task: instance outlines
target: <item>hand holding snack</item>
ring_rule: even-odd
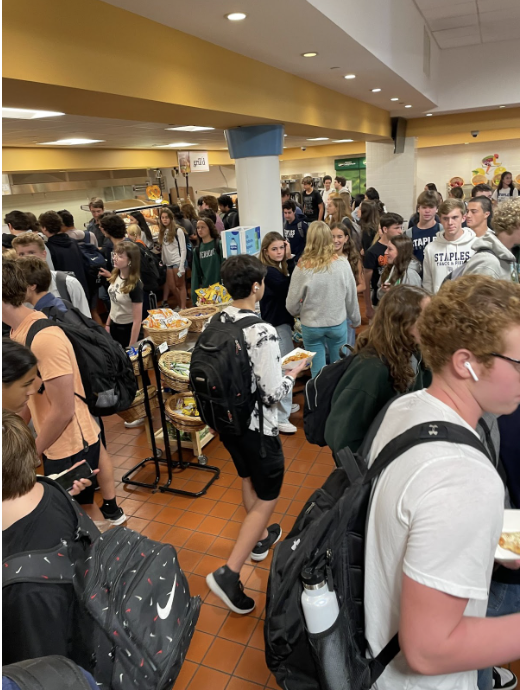
[[[297,366],[285,372],[286,374],[291,376],[292,378],[296,378],[299,374],[301,372],[308,368],[310,361],[308,358],[304,358],[297,365]]]

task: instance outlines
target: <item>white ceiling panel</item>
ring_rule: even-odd
[[[519,35],[520,35],[518,26],[514,22],[508,23],[501,22],[499,23],[490,23],[481,27],[483,42],[486,43],[495,42],[518,39]],[[518,93],[518,82],[516,82],[516,93]],[[512,88],[515,88],[513,81]]]
[[[513,9],[518,8],[519,4],[518,0],[477,0],[478,8],[480,14],[494,13],[505,9]]]
[[[481,43],[480,36],[457,36],[449,38],[446,37],[438,40],[439,47],[442,49],[456,48],[466,46],[476,45]]]
[[[429,20],[430,28],[434,33],[449,29],[456,29],[469,26],[478,27],[478,18],[477,13],[473,15],[465,15],[457,17],[448,17]]]
[[[442,4],[437,2],[431,2],[427,8],[422,11],[424,16],[427,20],[445,17],[453,17],[477,15],[477,9],[475,0],[458,4],[448,3],[442,0]]]

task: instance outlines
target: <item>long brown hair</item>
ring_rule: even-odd
[[[377,235],[379,228],[379,223],[380,215],[377,203],[376,202],[364,200],[360,205],[360,220],[359,224],[362,231],[362,235],[367,235],[372,238]]]
[[[322,272],[330,267],[331,263],[336,259],[331,231],[325,222],[321,221],[315,221],[310,224],[308,229],[305,248],[298,264],[301,269],[308,269],[313,272]]]
[[[262,241],[260,255],[260,260],[264,265],[273,267],[279,270],[283,275],[288,276],[289,274],[285,254],[281,263],[276,262],[270,258],[267,252],[270,245],[274,242],[285,241],[284,237],[279,233],[274,231],[266,234]]]
[[[404,235],[399,235],[395,237],[389,238],[389,242],[394,245],[397,250],[398,254],[393,264],[385,267],[381,276],[381,285],[387,281],[392,285],[403,279],[406,272],[413,257],[413,246],[412,239]],[[394,270],[392,272],[392,265]],[[388,280],[389,275],[390,279]]]
[[[121,293],[130,293],[136,286],[140,278],[140,260],[141,256],[139,247],[135,242],[127,241],[122,241],[114,246],[114,253],[121,255],[125,253],[130,262],[129,275],[127,279],[123,279],[123,285],[121,288]],[[120,270],[115,266],[108,280],[110,284],[114,283],[120,274]]]
[[[338,195],[334,197],[329,197],[329,201],[334,205],[335,209],[335,213],[328,216],[329,226],[333,223],[341,223],[344,217],[352,218],[350,212],[347,207],[345,200],[341,197],[345,195]]]
[[[191,203],[188,202],[181,205],[181,211],[184,217],[185,218],[191,221],[197,221],[198,217],[197,213],[194,207]]]
[[[172,243],[176,237],[178,226],[172,212],[169,208],[161,208],[159,215],[159,243],[161,246],[165,240],[167,244]],[[170,224],[168,228],[162,224],[161,218],[163,214],[167,215],[170,219]]]
[[[332,223],[330,227],[331,231],[335,229],[340,229],[348,239],[343,246],[342,254],[349,262],[356,281],[356,285],[360,285],[359,273],[361,258],[359,253],[352,238],[351,232],[347,225],[343,223]]]
[[[370,327],[358,336],[354,351],[368,356],[373,353],[389,367],[394,389],[401,393],[405,393],[414,382],[416,374],[411,365],[411,358],[418,348],[411,331],[421,314],[423,300],[429,296],[428,292],[420,287],[405,285],[399,285],[391,289],[381,300]]]

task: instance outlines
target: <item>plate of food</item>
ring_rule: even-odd
[[[308,369],[310,366],[311,360],[313,359],[316,353],[311,352],[305,350],[301,348],[296,348],[282,358],[282,368],[286,370],[290,370],[294,368],[300,364],[302,360],[308,360]]]
[[[496,561],[511,561],[520,560],[520,510],[504,510],[504,522],[503,529],[495,555]]]

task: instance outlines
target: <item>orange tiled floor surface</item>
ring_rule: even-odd
[[[232,548],[244,515],[241,503],[241,484],[228,454],[217,437],[204,448],[209,463],[221,469],[221,476],[209,489],[205,496],[195,499],[169,494],[152,494],[151,490],[121,484],[121,478],[128,470],[150,454],[144,428],[126,429],[118,416],[105,420],[108,447],[114,466],[117,496],[128,517],[127,526],[153,539],[173,544],[177,550],[180,563],[188,578],[192,595],[199,595],[203,601],[199,620],[184,664],[175,685],[175,690],[259,690],[263,688],[279,688],[264,661],[263,623],[265,612],[265,595],[272,553],[261,563],[247,562],[240,574],[248,595],[256,600],[256,608],[250,615],[242,616],[230,612],[206,586],[205,576],[224,563]],[[273,520],[280,523],[285,534],[289,531],[305,502],[313,491],[322,484],[334,467],[330,450],[307,444],[304,436],[301,410],[290,418],[299,429],[294,436],[282,436],[286,466],[284,483]],[[209,479],[209,475],[189,469],[175,476],[173,486],[193,491],[200,490],[203,479]],[[148,469],[133,477],[142,481],[152,481],[154,470]],[[298,385],[293,399],[303,408],[302,386]],[[184,450],[183,460],[192,459],[191,451]],[[520,661],[510,666],[520,675]]]
[[[127,430],[118,416],[105,420],[108,449],[113,462],[119,503],[129,517],[127,526],[153,539],[173,544],[177,550],[180,564],[188,578],[192,595],[200,595],[203,601],[199,621],[184,664],[174,690],[255,690],[278,687],[264,661],[263,621],[265,610],[265,594],[272,555],[260,563],[247,562],[241,573],[241,578],[249,595],[255,599],[256,607],[252,614],[241,616],[233,613],[206,587],[205,576],[224,563],[232,548],[245,514],[241,505],[241,483],[228,454],[217,437],[204,448],[210,464],[221,468],[221,476],[209,489],[205,496],[193,499],[171,494],[162,494],[120,483],[122,476],[142,459],[151,455],[143,427]],[[287,533],[308,497],[330,473],[334,465],[330,451],[306,443],[302,427],[302,410],[290,418],[299,428],[294,436],[282,436],[286,465],[285,480],[273,519]],[[175,478],[174,487],[196,491],[208,474],[189,469]],[[134,478],[149,482],[154,474],[153,464]],[[294,394],[294,401],[303,406],[302,392]],[[192,459],[191,451],[184,450],[184,460]]]

